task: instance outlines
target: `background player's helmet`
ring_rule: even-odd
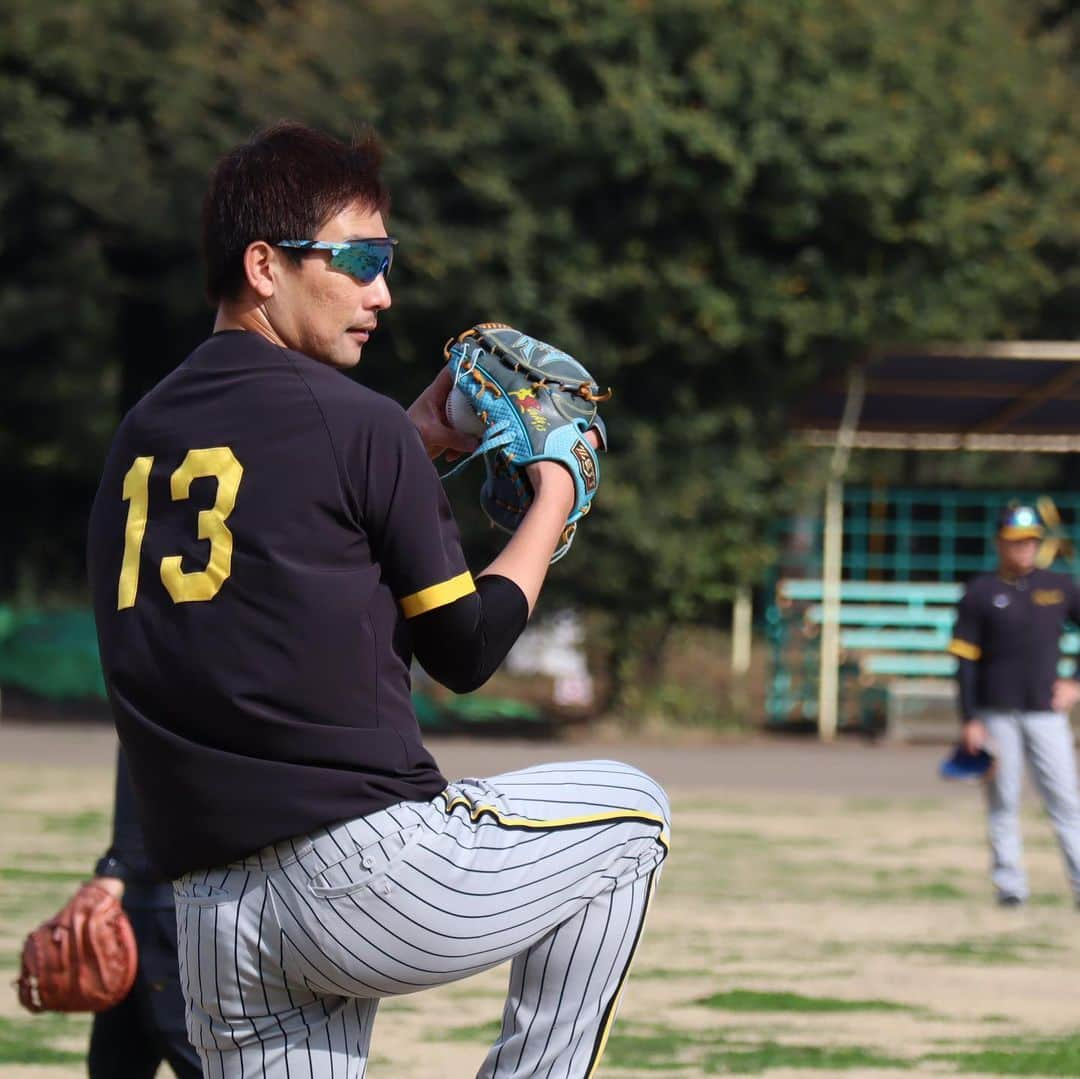
[[[1007,540],[1016,540],[1032,538],[1041,539],[1046,531],[1037,509],[1028,505],[1012,502],[1003,508],[998,517],[998,537]]]

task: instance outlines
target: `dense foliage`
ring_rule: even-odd
[[[766,528],[815,464],[786,445],[785,414],[807,385],[877,340],[1074,335],[1076,328],[1075,242],[1080,234],[1074,9],[1065,3],[943,3],[939,0],[396,0],[239,4],[168,0],[148,6],[122,0],[14,4],[0,38],[0,207],[5,390],[0,403],[0,476],[16,523],[0,541],[0,593],[75,589],[81,577],[81,529],[108,435],[119,413],[200,339],[210,322],[200,294],[195,225],[203,176],[217,153],[259,125],[288,114],[344,133],[371,121],[385,138],[395,199],[392,226],[402,240],[392,311],[357,376],[398,397],[410,397],[433,373],[445,337],[478,319],[503,319],[569,349],[618,390],[608,411],[613,445],[597,507],[553,581],[552,598],[573,594],[610,623],[613,661],[652,653],[672,623],[715,618],[737,581],[756,579],[767,561]],[[474,475],[452,487],[478,551],[490,545],[472,505]]]

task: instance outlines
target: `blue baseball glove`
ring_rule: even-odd
[[[564,352],[500,323],[481,323],[450,340],[443,351],[455,383],[448,399],[448,420],[455,427],[477,434],[480,440],[476,450],[446,475],[452,475],[475,457],[483,455],[486,470],[480,498],[482,508],[495,527],[513,533],[534,499],[526,465],[547,459],[564,465],[574,481],[574,504],[552,561],[560,559],[570,547],[579,520],[588,513],[599,484],[600,470],[596,452],[584,435],[591,427],[597,430],[601,448],[606,446],[606,434],[596,406],[611,396],[610,391],[602,392],[583,365]]]
[[[980,780],[988,778],[993,774],[996,762],[993,754],[984,747],[973,753],[967,752],[962,745],[957,745],[939,765],[939,775],[945,780]]]

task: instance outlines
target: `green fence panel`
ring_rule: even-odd
[[[1061,519],[1063,536],[1080,538],[1080,491],[957,490],[849,486],[845,490],[842,562],[844,619],[840,644],[854,656],[876,650],[893,655],[874,664],[844,663],[840,672],[841,721],[858,722],[858,696],[867,690],[867,677],[893,678],[929,674],[947,677],[952,663],[942,655],[953,623],[953,607],[967,579],[996,565],[996,514],[1012,498],[1033,504],[1042,496],[1053,500]],[[816,719],[817,703],[823,529],[819,505],[778,525],[771,538],[779,554],[763,619],[769,651],[769,670],[766,691],[767,724],[779,726]],[[1060,553],[1051,568],[1080,577],[1080,561],[1071,547]],[[1075,631],[1063,637],[1063,653],[1075,656],[1078,646]],[[1066,659],[1059,669],[1070,672],[1075,665]]]
[[[13,623],[5,634],[0,627],[0,684],[21,689],[49,699],[93,698],[105,699],[105,692],[92,613],[88,609],[54,612],[13,612]]]

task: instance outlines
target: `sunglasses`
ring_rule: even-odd
[[[329,266],[347,273],[363,284],[370,284],[381,275],[388,276],[393,263],[393,250],[398,241],[390,236],[341,242],[333,242],[309,240],[285,240],[275,243],[277,247],[298,249],[304,252],[330,250]]]

